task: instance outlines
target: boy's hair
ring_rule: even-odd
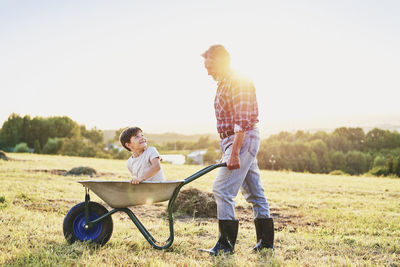
[[[132,136],[136,136],[139,131],[142,132],[142,130],[138,127],[130,127],[126,129],[121,132],[119,139],[122,146],[129,151],[130,151],[130,149],[124,145],[127,143],[129,143]]]

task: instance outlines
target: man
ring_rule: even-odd
[[[214,105],[217,122],[217,129],[221,139],[220,144],[223,156],[222,161],[227,162],[227,168],[221,168],[213,184],[213,193],[216,200],[219,225],[219,238],[215,246],[207,251],[212,255],[218,255],[222,253],[233,253],[238,231],[239,224],[235,217],[235,204],[234,200],[240,188],[246,200],[253,205],[254,218],[257,238],[257,243],[253,250],[258,251],[264,248],[273,249],[274,231],[273,221],[270,217],[269,207],[260,180],[260,174],[256,157],[260,143],[259,131],[256,125],[258,121],[258,106],[254,86],[251,81],[235,74],[230,67],[230,55],[222,45],[212,45],[203,55],[205,62],[205,67],[210,75],[218,84]]]

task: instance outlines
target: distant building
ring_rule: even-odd
[[[185,156],[180,154],[168,154],[164,155],[160,155],[162,159],[163,162],[169,162],[176,165],[183,165],[185,162]]]
[[[111,143],[109,145],[108,143],[105,149],[108,150],[106,151],[113,149],[118,149],[119,152],[123,151],[125,148],[118,144],[118,145]]]
[[[192,160],[195,164],[203,165],[203,157],[205,153],[206,155],[207,150],[203,149],[205,150],[198,150],[194,151],[187,155],[187,158]]]

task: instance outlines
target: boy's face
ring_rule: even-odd
[[[144,149],[147,147],[147,139],[146,139],[141,131],[140,131],[135,135],[137,136],[133,136],[130,138],[130,142],[125,144],[131,151],[143,150]]]

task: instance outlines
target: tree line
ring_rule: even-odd
[[[88,129],[83,125],[81,125],[66,116],[42,117],[36,117],[32,118],[28,115],[23,117],[13,112],[3,124],[0,130],[0,150],[8,152],[31,152],[41,154],[58,154],[72,156],[126,159],[131,155],[119,143],[119,136],[124,128],[115,131],[114,136],[111,140],[104,140],[104,132],[96,128]],[[205,149],[212,147],[217,150],[218,146],[218,140],[212,140],[207,136],[200,136],[197,141],[185,141],[167,142],[162,144],[158,144],[151,140],[148,140],[149,145],[155,146],[161,151],[174,151]],[[205,156],[207,163],[214,163],[219,154],[211,149]]]
[[[340,127],[329,133],[322,131],[314,133],[299,131],[294,133],[284,132],[271,136],[261,141],[260,149],[258,155],[258,161],[261,169],[278,170],[290,170],[298,172],[323,173],[345,173],[353,175],[368,173],[379,176],[395,176],[400,177],[400,132],[385,130],[376,128],[365,133],[362,128]],[[118,143],[119,134],[123,129],[117,130],[113,139],[105,142],[103,132],[97,128],[87,129],[84,125],[80,125],[68,117],[36,117],[32,118],[28,115],[23,117],[13,113],[3,124],[0,130],[0,149],[6,151],[69,155],[75,156],[125,159],[130,155]],[[221,156],[218,152],[219,142],[206,136],[200,136],[197,141],[180,141],[158,144],[148,140],[149,145],[155,146],[161,151],[190,151],[200,149],[208,149],[203,162],[212,163]]]
[[[112,158],[122,157],[118,150],[106,150],[104,142],[103,132],[97,128],[87,129],[84,125],[80,125],[68,117],[64,116],[57,116],[44,118],[42,117],[36,117],[32,118],[28,115],[22,117],[14,113],[9,116],[8,120],[4,122],[0,131],[0,149],[5,151],[24,152],[29,152],[45,154],[57,154],[73,156],[91,157]]]
[[[355,175],[366,173],[368,172],[374,175],[381,176],[386,176],[391,175],[400,177],[400,134],[396,131],[383,130],[376,128],[365,133],[362,128],[350,128],[343,127],[335,129],[332,133],[320,131],[313,134],[299,130],[295,133],[281,132],[266,139],[262,140],[258,157],[260,169],[288,170],[300,172],[322,173],[339,172]]]

